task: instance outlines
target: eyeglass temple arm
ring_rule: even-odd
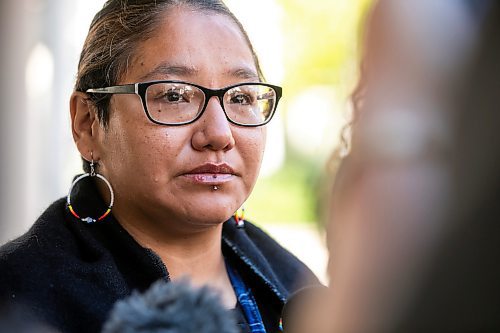
[[[93,93],[112,94],[128,94],[133,93],[137,94],[138,90],[138,84],[127,84],[129,85],[110,86],[110,87],[87,89],[86,92],[89,93]]]

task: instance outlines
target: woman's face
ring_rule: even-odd
[[[180,228],[196,228],[218,224],[226,220],[243,204],[255,184],[264,151],[266,132],[264,127],[241,127],[228,122],[217,98],[212,96],[203,115],[195,123],[179,126],[166,126],[154,124],[146,116],[138,95],[113,95],[110,104],[109,128],[99,130],[98,140],[99,150],[99,171],[109,179],[115,191],[116,202],[114,210],[119,219],[125,218],[135,221],[152,221]],[[184,8],[177,8],[168,12],[152,37],[139,44],[130,60],[126,71],[118,84],[125,84],[155,80],[181,80],[216,89],[242,82],[257,82],[259,78],[251,51],[237,25],[230,19],[222,15],[201,13]]]

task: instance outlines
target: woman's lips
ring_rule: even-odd
[[[222,164],[205,163],[187,172],[182,174],[182,176],[187,178],[193,182],[206,185],[218,185],[229,182],[236,176],[234,171],[229,165],[224,163]]]
[[[215,174],[202,173],[198,174],[184,174],[183,176],[191,180],[196,183],[204,184],[209,185],[219,185],[230,181],[234,178],[234,174]]]

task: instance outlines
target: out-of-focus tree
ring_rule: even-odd
[[[285,74],[284,84],[287,89],[287,94],[292,96],[298,93],[308,86],[319,85],[331,85],[342,93],[346,93],[352,88],[356,78],[355,74],[357,70],[359,37],[360,33],[359,24],[372,0],[365,0],[277,0],[284,10],[285,14],[283,18],[285,44],[284,48]]]
[[[284,155],[285,159],[275,163],[282,166],[269,171],[264,162],[263,173],[246,205],[250,219],[263,223],[272,222],[301,222],[318,220],[318,190],[326,159],[338,143],[341,129],[346,122],[349,96],[355,85],[358,73],[360,24],[372,0],[256,0],[249,2],[238,0],[226,0],[229,6],[242,21],[249,33],[260,59],[266,77],[270,82],[282,85],[284,89],[284,97],[280,103],[277,119],[273,120],[268,133],[268,145],[266,154],[277,160]],[[286,136],[285,144],[278,143],[280,134]],[[272,127],[281,122],[281,128]]]

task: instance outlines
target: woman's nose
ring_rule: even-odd
[[[214,96],[209,100],[203,115],[193,124],[196,126],[196,130],[192,138],[192,145],[195,150],[203,150],[207,149],[216,151],[221,150],[226,151],[231,149],[234,147],[235,141],[232,132],[231,125],[226,117],[226,116],[218,98]]]

